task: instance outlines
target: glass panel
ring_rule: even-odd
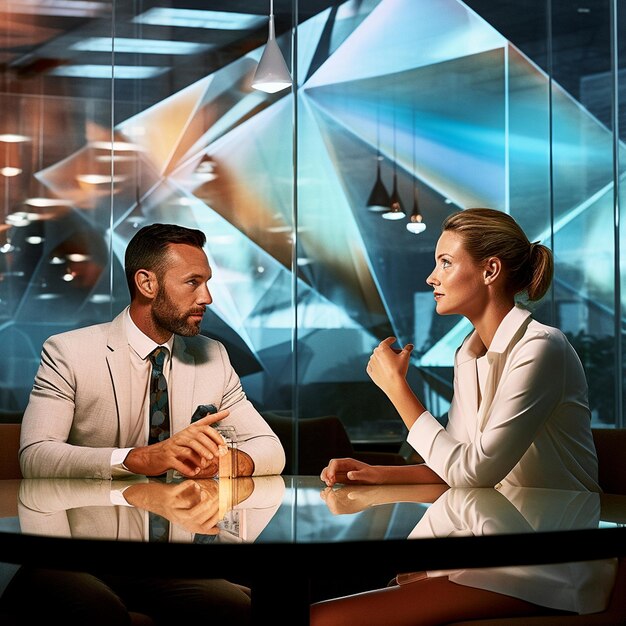
[[[168,221],[202,229],[207,234],[207,248],[214,275],[210,286],[215,302],[205,317],[202,332],[223,341],[250,397],[260,407],[291,409],[293,308],[292,297],[293,100],[290,90],[272,95],[251,89],[251,81],[268,37],[268,7],[242,3],[237,11],[224,9],[224,3],[209,3],[200,10],[183,10],[173,6],[152,8],[143,2],[88,2],[26,0],[0,4],[0,23],[3,45],[0,145],[4,159],[1,175],[3,214],[0,229],[0,333],[6,365],[0,370],[0,410],[24,410],[45,338],[56,332],[109,320],[129,303],[122,261],[126,244],[137,228],[155,221]],[[276,39],[290,66],[293,13],[290,2],[275,10]]]
[[[330,413],[340,416],[354,444],[391,442],[397,450],[405,436],[404,426],[390,403],[364,373],[371,350],[382,338],[394,335],[400,345],[415,344],[409,380],[431,411],[445,421],[451,393],[453,355],[469,326],[457,317],[436,317],[431,291],[425,281],[431,271],[439,227],[446,215],[461,207],[489,206],[512,212],[538,236],[549,228],[550,176],[548,79],[535,63],[484,18],[465,4],[454,0],[435,3],[363,2],[355,9],[319,15],[298,38],[319,53],[321,37],[342,33],[341,47],[324,47],[323,63],[311,70],[308,50],[299,42],[299,74],[306,77],[298,100],[298,253],[301,277],[324,302],[315,319],[304,306],[299,309],[299,411],[303,417]],[[404,217],[372,203],[378,170],[387,195],[397,189],[405,213]],[[411,218],[417,197],[419,217]]]
[[[555,301],[556,323],[569,337],[581,357],[587,373],[593,424],[614,424],[616,420],[615,409],[615,275],[613,138],[611,116],[611,55],[610,8],[608,2],[595,2],[592,8],[573,10],[571,2],[553,2],[553,75],[552,98],[553,202],[554,220],[553,233],[555,261]],[[582,46],[593,40],[593,54],[582,54]]]
[[[621,400],[616,417],[615,425],[620,428],[626,428],[626,419],[624,415],[624,408],[626,404],[626,387],[624,380],[626,354],[624,316],[626,297],[626,231],[624,227],[626,215],[626,160],[623,156],[622,148],[626,139],[626,50],[623,44],[626,40],[626,6],[616,0],[613,3],[613,22],[612,27],[615,33],[613,44],[613,53],[616,73],[614,83],[615,87],[613,117],[614,146],[619,147],[618,158],[616,163],[617,179],[617,215],[619,223],[619,255],[616,261],[616,269],[619,273],[620,298],[617,303],[619,318],[621,359],[618,360],[614,374],[618,391],[621,396]]]
[[[249,87],[268,37],[268,4],[205,2],[199,10],[143,3],[18,0],[0,4],[3,91],[0,97],[0,181],[3,209],[0,231],[0,335],[5,357],[0,373],[0,410],[25,408],[43,340],[52,333],[110,319],[129,301],[122,267],[125,244],[140,225],[167,220],[200,228],[207,234],[214,300],[202,331],[223,341],[252,401],[262,410],[303,418],[338,414],[354,444],[398,448],[406,434],[400,418],[364,372],[372,348],[387,335],[416,345],[408,379],[433,413],[444,421],[450,397],[453,354],[469,327],[459,318],[436,316],[427,279],[442,219],[456,208],[484,205],[511,212],[531,235],[554,248],[556,263],[555,289],[536,311],[538,317],[567,331],[587,368],[595,424],[615,425],[619,372],[614,368],[616,323],[626,291],[616,263],[613,148],[618,146],[621,173],[626,159],[613,134],[609,0],[578,7],[565,0],[494,3],[489,0],[415,2],[411,0],[277,1],[274,10],[278,45],[289,67],[297,51],[297,101],[291,89],[269,95]],[[378,170],[387,196],[396,188],[406,216],[394,221],[370,204]],[[623,103],[623,7],[616,3],[619,103]],[[421,220],[410,221],[416,197]]]
[[[0,410],[20,412],[25,408],[39,359],[42,343],[50,334],[110,318],[110,279],[109,244],[106,229],[110,221],[111,172],[104,170],[102,179],[91,179],[99,164],[98,153],[89,146],[97,127],[110,137],[111,116],[110,81],[98,79],[91,86],[109,85],[107,89],[90,88],[82,78],[68,77],[67,71],[75,62],[70,43],[82,24],[90,22],[111,36],[112,8],[109,2],[78,3],[62,2],[48,3],[31,0],[24,2],[3,2],[0,6],[0,31],[2,39],[2,93],[0,97],[0,150],[2,154],[0,189],[3,204],[0,231],[0,342],[3,347],[3,365],[0,369]],[[104,62],[110,73],[110,52]]]

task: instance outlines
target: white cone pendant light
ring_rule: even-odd
[[[273,5],[273,0],[270,3],[269,28],[269,37],[255,73],[252,83],[252,88],[269,93],[275,93],[292,86],[292,79],[281,51],[276,41],[275,36]]]

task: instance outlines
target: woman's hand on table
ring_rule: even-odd
[[[385,488],[380,486],[359,485],[347,486],[348,485],[337,488],[328,487],[319,494],[333,515],[351,514],[359,512],[365,509],[386,502],[381,491]]]
[[[357,513],[370,507],[400,502],[411,502],[425,504],[430,504],[436,501],[443,493],[449,489],[448,485],[444,483],[437,483],[433,484],[395,484],[373,485],[344,485],[334,488],[328,487],[319,494],[334,515]]]
[[[331,459],[328,465],[322,471],[320,475],[321,480],[329,487],[331,487],[338,483],[353,484],[382,484],[382,467],[370,465],[352,458],[342,458],[340,459]]]

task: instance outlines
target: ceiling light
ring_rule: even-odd
[[[415,112],[413,118],[413,178],[413,203],[412,212],[406,227],[408,231],[414,234],[419,234],[427,228],[419,209],[417,189],[416,164],[416,133]]]
[[[389,220],[398,220],[402,219],[406,216],[399,193],[397,185],[397,177],[396,164],[394,161],[393,187],[390,199],[390,206],[386,213],[381,214],[383,218]]]
[[[95,149],[105,150],[120,151],[145,151],[145,148],[137,144],[131,142],[117,141],[94,141],[89,144],[89,146]]]
[[[394,169],[393,170],[393,183],[392,192],[390,198],[390,207],[387,212],[382,214],[382,218],[389,220],[398,220],[403,218],[406,216],[398,190],[397,177],[397,167],[396,144],[396,131],[395,108],[394,111],[393,142]]]
[[[270,0],[269,31],[269,36],[265,48],[258,65],[252,83],[252,88],[269,93],[275,93],[291,86],[292,80],[289,70],[275,38],[275,33],[273,9],[273,0]]]
[[[0,134],[0,142],[11,143],[16,143],[29,141],[30,137],[23,135],[16,134],[10,133]]]
[[[21,227],[30,225],[34,221],[38,221],[40,218],[39,214],[35,213],[20,212],[9,213],[6,217],[5,222],[6,223],[16,227]]]
[[[98,304],[99,303],[107,303],[112,301],[112,297],[108,294],[93,294],[89,299],[90,302]]]
[[[68,200],[64,200],[51,198],[39,197],[31,197],[33,198],[28,198],[22,202],[26,205],[35,207],[44,208],[60,206],[72,206],[72,202]]]
[[[377,170],[376,179],[367,202],[367,207],[370,211],[379,212],[387,211],[391,203],[391,200],[388,192],[382,181],[380,163],[382,158],[379,154],[377,157]]]
[[[185,55],[198,54],[211,48],[208,44],[180,41],[132,38],[91,37],[74,43],[70,48],[74,50],[93,52],[116,53],[131,53],[177,55]]]
[[[417,187],[414,179],[414,194],[412,212],[410,216],[409,221],[406,225],[408,231],[414,234],[419,234],[426,229],[426,225],[423,221],[423,218],[420,212],[418,203],[417,192]]]
[[[257,15],[232,12],[214,11],[187,9],[163,8],[154,7],[134,18],[132,22],[160,26],[177,27],[200,28],[218,30],[242,30],[257,29],[265,20]]]
[[[76,178],[78,181],[86,184],[95,185],[107,184],[125,181],[129,176],[122,175],[118,175],[110,176],[112,175],[89,174],[85,174],[83,175],[77,175]]]
[[[51,75],[78,78],[121,79],[144,79],[156,77],[168,71],[168,68],[153,66],[138,66],[106,65],[85,64],[81,65],[76,65],[57,67],[49,73]]]
[[[70,253],[66,255],[66,259],[69,261],[77,263],[84,262],[90,260],[91,257],[88,255],[77,253]]]
[[[24,14],[47,15],[69,17],[96,17],[104,13],[109,10],[109,3],[86,0],[20,0],[20,3],[15,3],[12,9],[12,13],[19,14]]]
[[[419,213],[411,215],[410,220],[406,225],[408,231],[414,234],[419,234],[426,229],[426,224],[422,221],[422,217]]]
[[[7,166],[0,168],[0,173],[2,176],[9,177],[13,177],[18,175],[22,173],[22,169],[17,167]]]
[[[133,155],[109,154],[103,154],[95,157],[96,162],[112,163],[110,162],[120,163],[133,162],[137,160],[137,156]]]

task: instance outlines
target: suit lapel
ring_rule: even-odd
[[[125,446],[130,436],[130,421],[127,416],[132,415],[131,399],[132,395],[130,387],[131,376],[128,340],[126,334],[124,326],[124,311],[111,322],[107,343],[108,352],[106,358],[112,381],[117,412],[119,439],[119,445]]]

